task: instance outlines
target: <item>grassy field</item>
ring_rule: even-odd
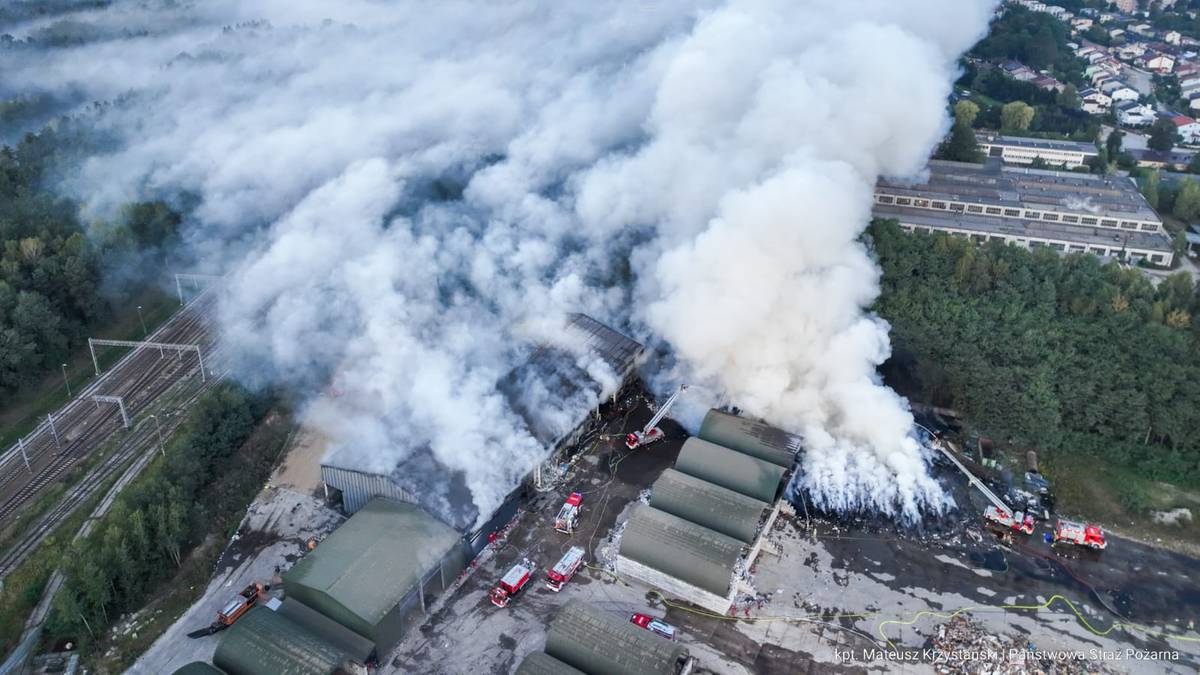
[[[0,450],[16,442],[17,437],[26,435],[42,422],[46,414],[63,406],[69,399],[61,370],[55,369],[40,380],[0,400]],[[125,305],[126,309],[105,325],[93,327],[89,336],[116,339],[136,340],[143,337],[143,331],[136,307],[141,306],[147,330],[151,333],[178,309],[177,300],[157,287],[151,287],[132,297]],[[78,393],[96,377],[86,339],[67,361],[67,374],[72,393]],[[120,359],[126,350],[106,349],[97,355],[102,369]]]
[[[1057,511],[1067,517],[1078,517],[1093,521],[1118,534],[1192,555],[1200,555],[1200,492],[1167,483],[1152,481],[1138,476],[1128,469],[1089,456],[1060,454],[1056,456],[1046,455],[1041,458],[1041,470],[1052,482],[1057,501]],[[1152,517],[1152,511],[1169,511],[1178,508],[1188,508],[1194,518],[1171,525],[1155,522]]]

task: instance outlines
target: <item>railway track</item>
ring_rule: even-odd
[[[121,416],[115,405],[93,403],[92,395],[121,396],[131,419],[135,419],[161,396],[182,380],[191,379],[200,380],[196,358],[187,355],[157,354],[155,348],[135,348],[54,415],[53,427],[46,422],[0,457],[0,527],[10,523],[33,498],[59,479],[123,428]],[[154,341],[200,345],[207,361],[216,356],[218,350],[209,333],[209,318],[215,303],[215,295],[206,292],[196,297],[146,339]],[[94,471],[110,466],[111,458],[98,466]],[[213,370],[213,364],[207,364],[207,370]]]

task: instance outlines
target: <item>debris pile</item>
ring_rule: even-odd
[[[1089,658],[1086,651],[1073,651],[1041,648],[1020,637],[999,635],[989,632],[981,623],[960,615],[938,626],[928,646],[932,648],[932,664],[936,672],[947,674],[1014,675],[1030,673],[1043,673],[1059,675],[1072,675],[1090,673],[1109,673],[1116,672]]]

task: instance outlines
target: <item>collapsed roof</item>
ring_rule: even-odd
[[[634,368],[643,349],[641,344],[586,315],[571,313],[553,344],[542,344],[520,365],[510,371],[497,384],[497,390],[524,424],[532,437],[548,450],[564,442],[583,423],[605,395],[616,390]],[[444,467],[434,456],[430,446],[414,447],[389,473],[381,473],[362,466],[360,454],[347,450],[333,454],[322,462],[322,479],[343,492],[343,506],[351,513],[375,495],[420,504],[431,513],[459,530],[467,530],[477,521],[479,514],[462,474]]]

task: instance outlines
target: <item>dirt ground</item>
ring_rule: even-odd
[[[329,445],[328,439],[318,431],[310,427],[305,426],[298,431],[284,459],[277,468],[270,479],[272,485],[281,488],[287,488],[299,493],[315,497],[323,497],[322,483],[320,473],[320,463]]]
[[[278,583],[278,572],[287,569],[304,554],[306,541],[311,537],[322,537],[333,531],[345,518],[310,496],[284,488],[267,489],[253,502],[234,539],[228,545],[217,564],[216,570],[202,598],[159,638],[128,672],[141,675],[159,675],[171,672],[189,662],[199,660],[210,662],[221,633],[192,640],[186,637],[187,633],[211,624],[221,606],[248,584],[255,582]]]

